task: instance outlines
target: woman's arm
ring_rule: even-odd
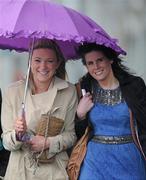
[[[75,126],[75,115],[78,101],[77,96],[76,90],[77,89],[73,88],[72,96],[68,102],[68,105],[65,118],[63,131],[62,132],[61,134],[54,137],[48,137],[50,146],[49,149],[49,153],[56,153],[69,148],[74,145],[75,141],[76,141]]]
[[[13,114],[14,106],[13,108],[10,100],[10,98],[14,95],[10,92],[13,90],[9,89],[5,92],[5,93],[3,97],[2,108],[2,112],[1,119],[3,132],[2,136],[3,140],[3,144],[5,148],[6,149],[10,151],[19,149],[21,147],[22,143],[16,140],[16,135],[14,127],[14,119]]]

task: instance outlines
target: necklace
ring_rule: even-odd
[[[100,103],[106,105],[112,105],[112,106],[116,104],[118,104],[122,102],[124,102],[124,98],[122,96],[121,90],[119,86],[115,89],[105,89],[101,88],[99,84],[97,83],[93,83],[93,99],[94,103]]]

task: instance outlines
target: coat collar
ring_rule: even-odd
[[[69,87],[69,86],[68,82],[64,80],[57,77],[55,77],[54,83],[54,87],[58,90],[64,89]]]

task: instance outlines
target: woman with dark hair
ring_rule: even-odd
[[[101,180],[106,179],[111,180],[115,179],[126,180],[146,180],[146,172],[144,156],[143,156],[146,151],[146,87],[142,78],[132,75],[124,65],[122,65],[122,61],[116,52],[110,48],[92,43],[83,45],[79,48],[79,52],[82,58],[84,64],[87,68],[88,72],[87,75],[82,78],[81,84],[81,88],[87,91],[80,101],[77,110],[77,115],[81,122],[86,123],[88,118],[88,123],[91,127],[91,131],[86,154],[80,172],[79,180],[86,180],[90,179],[95,180]],[[137,128],[139,137],[135,136],[136,128]],[[139,138],[140,142],[139,143],[137,138]],[[140,145],[141,151],[138,148]]]
[[[65,76],[65,60],[57,44],[53,41],[44,39],[40,39],[35,42],[33,48],[29,81],[26,96],[25,112],[20,117],[19,113],[24,94],[25,82],[24,80],[16,82],[9,86],[3,98],[2,109],[2,120],[3,134],[2,134],[4,146],[7,150],[11,151],[10,159],[4,180],[56,180],[58,179],[67,180],[68,176],[66,172],[66,168],[68,160],[67,149],[71,147],[76,142],[76,137],[74,127],[74,120],[77,104],[77,96],[75,87],[71,84],[64,80]]]

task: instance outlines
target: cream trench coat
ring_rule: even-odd
[[[21,142],[17,141],[14,129],[14,122],[16,118],[20,114],[21,105],[23,97],[25,82],[23,81],[19,81],[11,85],[10,85],[3,98],[2,109],[2,119],[3,135],[2,135],[4,146],[7,150],[11,151],[10,159],[9,162],[4,180],[67,180],[68,178],[66,171],[66,167],[68,160],[68,156],[66,152],[66,148],[72,147],[76,140],[76,137],[74,127],[74,121],[77,104],[77,96],[75,87],[71,84],[67,82],[56,77],[53,85],[47,92],[40,94],[32,95],[30,89],[28,89],[26,100],[26,120],[28,128],[28,131],[34,132],[38,121],[40,118],[41,114],[47,113],[47,112],[52,110],[53,116],[60,118],[64,120],[64,124],[61,133],[58,135],[53,137],[49,137],[50,141],[50,147],[48,150],[48,157],[56,154],[54,163],[43,164],[42,162],[36,169],[36,163],[33,160],[29,149],[26,144]]]

